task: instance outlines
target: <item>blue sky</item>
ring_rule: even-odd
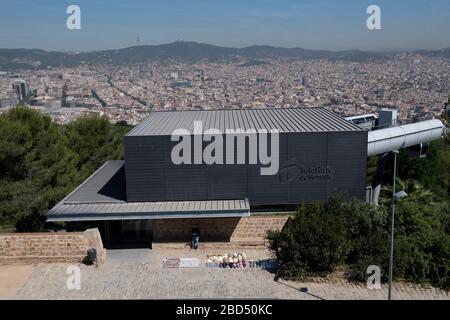
[[[256,44],[317,49],[339,50],[348,49],[376,50],[399,49],[434,49],[450,47],[450,0],[246,0],[70,0],[1,0],[0,5],[0,48],[37,48],[62,51],[86,51],[126,47],[136,45],[136,35],[139,34],[141,44],[158,44],[172,42],[176,40],[196,41],[218,45],[240,47]],[[380,5],[382,15],[382,30],[371,31],[366,28],[367,8],[371,4]],[[66,7],[75,3],[81,7],[81,30],[67,30],[66,25]]]

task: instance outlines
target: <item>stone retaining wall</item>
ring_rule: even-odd
[[[240,242],[248,240],[256,240],[264,242],[268,230],[281,230],[287,221],[289,217],[288,215],[254,215],[254,216],[239,218],[216,218],[194,219],[177,219],[155,220],[153,223],[153,238],[155,242],[174,241],[189,241],[192,233],[192,228],[196,227],[200,229],[200,241],[219,241]]]
[[[265,239],[269,230],[281,231],[287,221],[289,217],[288,215],[256,215],[240,219],[240,220],[234,231],[231,236],[231,242],[240,240],[251,239]]]
[[[12,233],[0,234],[0,263],[12,263],[16,262],[31,263],[53,263],[57,262],[72,263],[82,262],[89,248],[96,248],[97,252],[98,263],[103,263],[106,257],[106,250],[104,249],[98,229],[90,229],[83,232],[58,232],[36,233]]]

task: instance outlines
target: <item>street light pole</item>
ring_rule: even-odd
[[[392,197],[391,204],[391,214],[390,247],[389,267],[388,292],[388,300],[391,300],[392,296],[392,285],[393,271],[394,249],[394,222],[395,210],[396,192],[397,159],[397,155],[399,152],[398,150],[394,150],[393,153],[394,157],[393,174]]]

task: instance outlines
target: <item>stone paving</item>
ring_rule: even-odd
[[[274,275],[268,271],[257,269],[207,269],[203,267],[188,269],[162,269],[161,260],[167,257],[197,257],[203,260],[207,253],[222,253],[212,250],[211,252],[183,250],[146,250],[142,251],[122,251],[108,252],[109,258],[103,266],[97,267],[81,265],[81,289],[70,290],[66,289],[66,281],[69,275],[65,273],[68,265],[62,264],[39,265],[35,268],[32,275],[16,295],[16,299],[159,299],[208,299],[236,299],[243,298],[266,299],[386,299],[387,295],[386,285],[380,290],[368,290],[363,285],[350,283],[342,279],[312,281],[308,282],[274,281]],[[395,283],[393,294],[393,299],[450,299],[449,294],[433,288],[426,289],[411,285]],[[264,250],[245,250],[249,258],[266,258],[271,256]]]

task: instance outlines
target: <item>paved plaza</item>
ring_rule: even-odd
[[[68,264],[44,264],[36,266],[12,298],[19,299],[193,299],[236,299],[241,298],[264,299],[306,299],[310,300],[325,299],[385,299],[387,295],[387,287],[383,286],[381,290],[369,290],[362,284],[354,284],[341,279],[319,279],[309,282],[274,281],[274,274],[261,269],[212,269],[204,267],[203,261],[208,253],[222,253],[212,249],[196,251],[171,249],[157,250],[137,249],[139,250],[108,250],[108,259],[105,264],[99,267],[80,265],[81,275],[81,289],[68,290],[65,283],[70,275],[66,273]],[[450,299],[448,293],[432,288],[423,288],[413,285],[395,283],[393,295],[394,299]],[[202,263],[199,268],[163,269],[161,260],[168,257],[191,257],[201,259]],[[245,250],[250,259],[269,258],[271,254],[264,250]]]

